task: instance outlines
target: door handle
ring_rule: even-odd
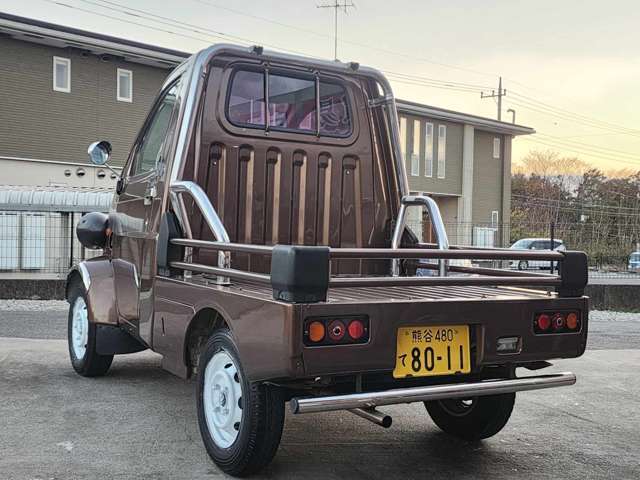
[[[156,196],[157,192],[156,186],[154,185],[149,187],[148,187],[146,191],[145,190],[144,201],[144,205],[149,206],[147,205],[151,205],[153,200]]]

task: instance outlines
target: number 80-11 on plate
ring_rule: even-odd
[[[448,326],[416,326],[399,328],[397,334],[396,364],[392,375],[396,378],[443,375],[471,372],[469,329],[468,325],[450,325]]]

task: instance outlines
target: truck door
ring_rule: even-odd
[[[156,251],[159,220],[161,214],[166,168],[166,157],[171,145],[176,128],[178,107],[178,84],[174,83],[161,94],[152,109],[136,141],[123,175],[123,184],[117,203],[113,230],[114,236],[114,273],[115,277],[118,314],[132,332],[137,334],[148,343],[151,339],[153,312],[153,287],[156,269]]]

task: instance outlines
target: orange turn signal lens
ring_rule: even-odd
[[[313,342],[319,342],[323,340],[325,336],[325,328],[322,322],[315,321],[309,324],[309,340]]]
[[[567,315],[566,320],[566,325],[568,329],[572,330],[576,330],[578,327],[579,323],[579,319],[577,314],[572,312]]]

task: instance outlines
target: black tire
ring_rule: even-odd
[[[93,377],[105,375],[111,366],[113,359],[113,355],[99,355],[96,351],[96,334],[97,328],[95,324],[88,320],[88,328],[87,341],[84,353],[81,357],[77,356],[74,350],[72,337],[73,333],[73,320],[74,306],[79,299],[83,300],[86,306],[87,302],[86,292],[81,282],[77,281],[70,286],[69,298],[68,331],[68,347],[71,363],[75,371],[79,374],[86,377]]]
[[[428,412],[435,424],[446,433],[468,441],[475,441],[491,437],[499,432],[507,423],[513,410],[515,399],[515,392],[501,395],[475,397],[469,400],[457,399],[441,400],[424,402]]]
[[[256,473],[271,462],[279,446],[284,423],[284,400],[279,389],[266,384],[250,383],[243,372],[237,348],[229,331],[225,329],[215,332],[205,346],[200,355],[198,366],[197,393],[197,404],[198,422],[202,438],[208,454],[220,469],[228,474],[239,477]],[[238,434],[232,444],[226,448],[218,445],[214,440],[208,426],[205,414],[204,388],[206,367],[215,354],[222,351],[231,357],[239,374],[239,378],[234,377],[235,381],[240,384],[242,391],[238,404],[242,410],[242,418],[237,428]]]
[[[527,261],[522,260],[520,261],[519,262],[517,268],[522,271],[523,270],[527,270],[529,266]]]

